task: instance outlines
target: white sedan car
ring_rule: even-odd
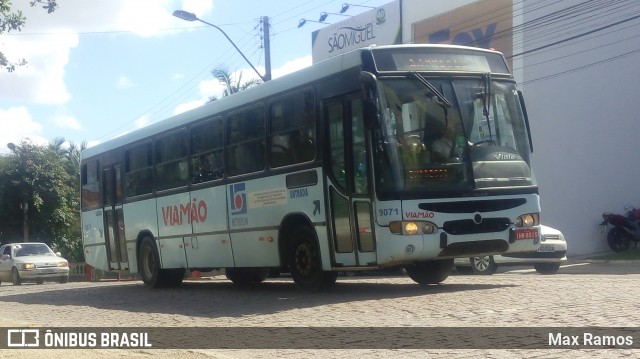
[[[541,230],[542,237],[540,245],[537,252],[516,253],[507,255],[500,255],[464,258],[456,258],[454,262],[456,269],[462,272],[471,270],[477,274],[491,275],[496,271],[499,265],[533,265],[536,271],[541,274],[556,274],[561,264],[567,261],[566,253],[567,249],[567,245],[564,236],[562,232],[554,228],[542,225]]]
[[[15,285],[20,285],[24,281],[34,281],[38,284],[44,283],[45,279],[54,279],[61,283],[65,283],[68,281],[69,269],[69,265],[67,260],[61,257],[60,253],[53,252],[45,243],[27,242],[23,243],[15,243],[3,245],[0,249],[0,281],[10,281]]]

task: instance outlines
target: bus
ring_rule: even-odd
[[[289,273],[296,286],[313,292],[333,285],[341,272],[403,268],[411,279],[424,286],[445,281],[453,266],[453,258],[535,251],[540,239],[540,203],[530,158],[533,148],[523,98],[501,52],[483,49],[448,45],[393,45],[368,47],[331,58],[307,68],[210,103],[84,150],[81,159],[81,216],[85,262],[99,270],[138,273],[148,287],[178,286],[189,272],[222,269],[233,283],[243,285],[263,282],[270,273]]]

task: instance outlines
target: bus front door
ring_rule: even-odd
[[[122,199],[121,164],[117,163],[103,168],[103,182],[104,205],[103,210],[104,214],[105,238],[107,257],[109,264],[109,269],[114,270],[122,270],[129,269],[127,252],[123,213]]]
[[[331,213],[331,231],[333,255],[333,265],[337,267],[361,267],[372,266],[377,263],[374,228],[372,218],[372,204],[370,199],[369,170],[365,131],[363,120],[362,101],[360,93],[329,101],[325,103],[325,113],[329,127],[330,159],[329,170],[331,174],[328,188]]]

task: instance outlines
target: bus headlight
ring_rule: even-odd
[[[538,213],[531,213],[529,214],[525,214],[518,217],[515,223],[516,227],[530,227],[535,226],[540,224],[539,215]]]
[[[436,232],[438,228],[435,224],[430,222],[410,221],[394,221],[389,223],[390,230],[393,234],[404,235],[416,235],[420,233],[425,234],[432,234]]]

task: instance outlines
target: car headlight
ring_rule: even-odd
[[[536,226],[540,224],[540,222],[539,217],[540,219],[539,213],[531,213],[529,214],[525,214],[518,217],[514,224],[515,224],[516,227],[529,227]]]
[[[26,263],[22,264],[22,269],[25,270],[31,270],[35,269],[35,264],[33,263]]]
[[[60,267],[68,267],[69,265],[67,261],[63,261],[65,262],[58,262],[57,266]]]
[[[435,224],[430,222],[412,221],[393,221],[389,223],[390,230],[393,234],[406,235],[429,234],[435,233],[439,229]]]

